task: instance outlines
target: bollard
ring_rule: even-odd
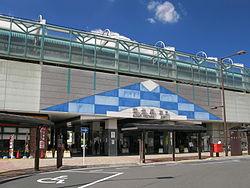
[[[213,154],[214,146],[211,142],[210,147],[210,157],[213,157]]]
[[[16,154],[16,159],[20,159],[21,157],[19,150],[18,150]]]

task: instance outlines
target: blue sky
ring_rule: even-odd
[[[202,50],[206,52],[209,56],[220,57],[242,49],[248,51],[248,54],[232,58],[236,62],[243,63],[250,67],[250,0],[244,0],[154,0],[76,0],[1,0],[0,9],[0,14],[4,14],[29,19],[38,19],[38,15],[42,14],[48,23],[80,29],[89,31],[97,29],[104,29],[108,28],[112,31],[117,32],[139,42],[150,44],[154,45],[157,41],[162,40],[168,45],[176,47],[177,50],[191,53],[195,53]]]

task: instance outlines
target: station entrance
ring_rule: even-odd
[[[150,120],[136,119],[103,119],[105,120],[92,121],[88,120],[86,121],[80,120],[74,121],[61,127],[60,132],[63,138],[64,148],[69,151],[73,157],[78,157],[82,156],[82,148],[83,140],[82,135],[80,130],[82,126],[90,130],[85,134],[86,152],[86,156],[90,156],[129,155],[139,155],[139,145],[140,131],[128,131],[124,128],[128,123],[132,123],[140,121],[147,121],[150,125]],[[152,122],[152,129],[146,130],[145,133],[145,150],[146,154],[169,154],[173,152],[171,131],[160,129],[161,130],[153,129],[154,125]],[[198,139],[197,134],[191,131],[176,132],[175,139],[176,146],[175,151],[177,153],[189,153],[198,151]],[[202,151],[209,151],[209,149],[205,146],[208,145],[205,140],[202,139]],[[206,131],[201,133],[202,138],[207,136]],[[49,149],[54,147],[51,144]]]
[[[171,132],[167,131],[161,131],[155,130],[153,131],[146,131],[145,134],[145,150],[146,154],[168,154],[172,153],[171,139]],[[141,133],[135,132],[128,132],[124,131],[119,134],[120,135],[119,140],[118,154],[123,155],[135,155],[139,153],[139,143],[138,138],[140,134]],[[198,152],[198,139],[197,134],[188,132],[177,132],[176,135],[176,152],[179,153],[193,153]],[[209,141],[205,138],[210,136],[205,133],[202,133],[202,151],[209,151],[209,143],[206,142]]]
[[[72,157],[78,157],[82,156],[83,134],[82,136],[81,129],[83,127],[88,129],[88,132],[85,133],[85,142],[86,146],[85,151],[86,156],[105,156],[105,127],[105,123],[103,122],[76,122],[69,126],[62,126],[60,130],[59,129],[57,134],[56,132],[54,136],[54,137],[58,137],[58,133],[63,138],[64,149],[70,151]],[[50,148],[53,148],[53,145],[57,145],[52,143],[51,142]]]

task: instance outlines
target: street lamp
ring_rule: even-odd
[[[225,100],[224,83],[224,78],[223,74],[224,70],[223,68],[224,66],[223,61],[224,59],[239,55],[242,55],[248,53],[244,50],[241,50],[237,52],[228,56],[223,57],[219,59],[218,63],[220,64],[221,80],[222,97],[222,104],[223,102],[222,106],[218,106],[223,108],[223,115],[224,129],[225,151],[225,155],[228,156],[228,140],[227,142],[228,129],[226,121],[226,113]]]

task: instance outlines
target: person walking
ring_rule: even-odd
[[[97,139],[94,144],[95,149],[95,153],[97,156],[99,148],[99,143]]]

